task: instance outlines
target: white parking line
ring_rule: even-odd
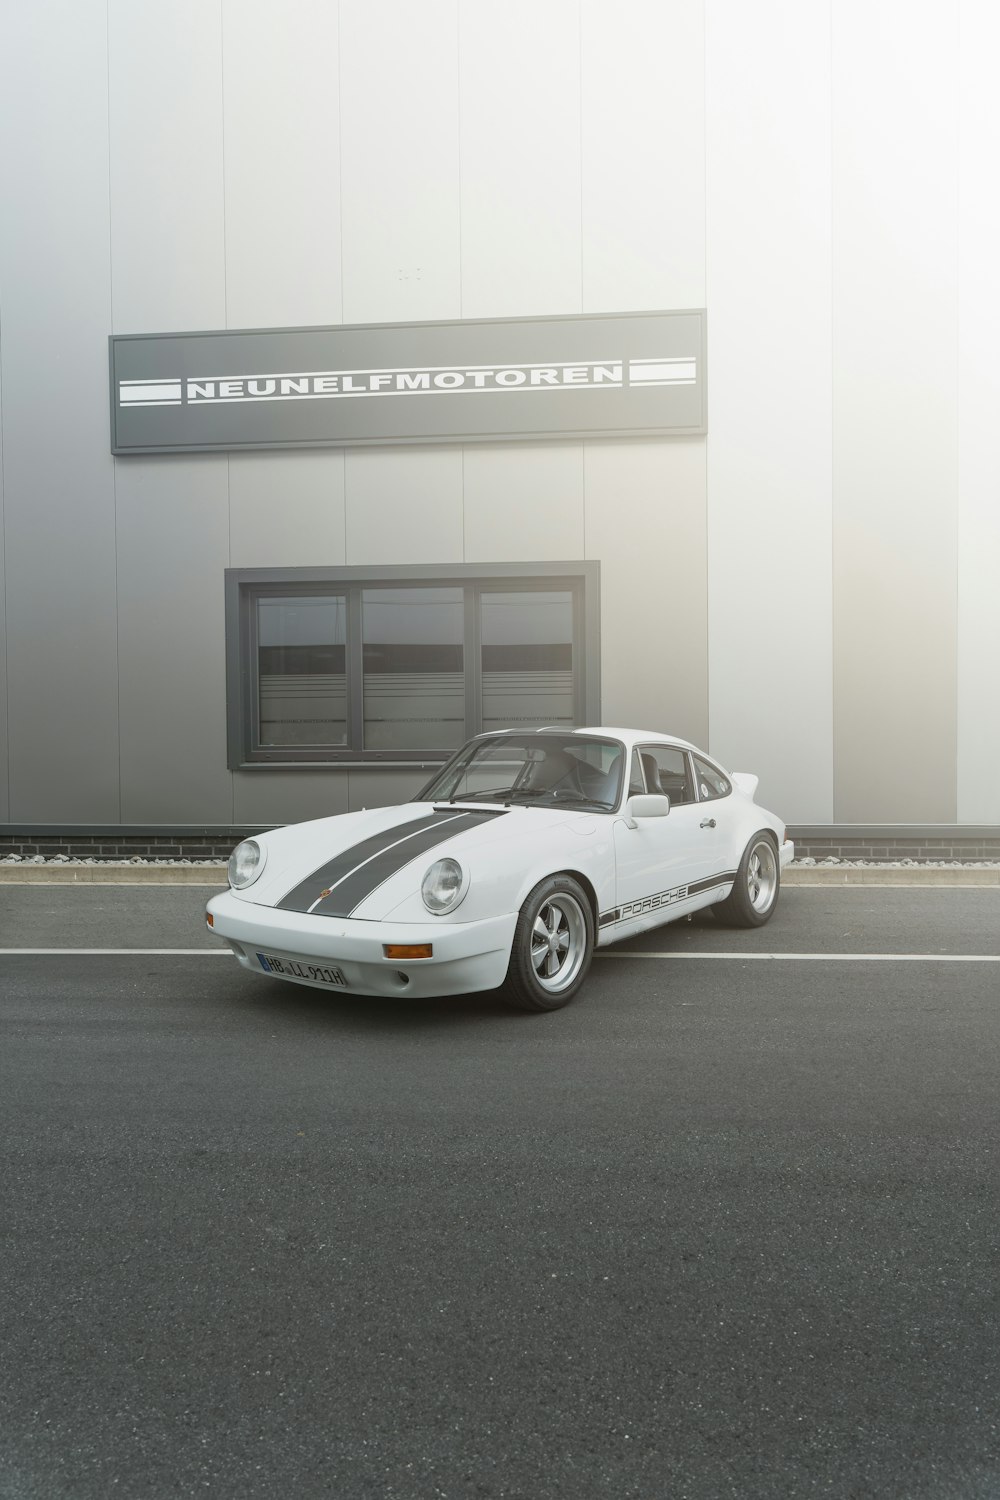
[[[742,962],[751,961],[777,961],[838,962],[1000,963],[1000,955],[967,955],[929,954],[754,952],[710,951],[681,952],[649,951],[602,952],[593,955],[599,959],[622,959],[696,960]],[[0,948],[0,956],[234,956],[229,948]]]

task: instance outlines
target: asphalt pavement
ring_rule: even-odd
[[[198,888],[14,887],[0,888],[0,948],[174,951],[0,953],[0,1318],[0,1497],[4,1500],[106,1500],[106,1496],[323,1497],[370,1500],[767,1500],[803,1496],[892,1500],[995,1500],[1000,1494],[1000,890],[787,889],[768,928],[732,933],[706,917],[660,929],[597,960],[580,998],[554,1015],[522,1016],[488,995],[407,1004],[319,992],[244,973],[204,928]]]

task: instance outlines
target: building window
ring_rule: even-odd
[[[227,571],[227,652],[230,767],[440,762],[475,733],[503,728],[599,723],[598,564],[597,563],[366,569],[235,569]]]
[[[259,745],[269,749],[280,747],[339,746],[347,745],[346,640],[347,599],[344,595],[285,597],[264,595],[256,599],[256,702]]]
[[[488,591],[481,592],[482,730],[547,725],[571,726],[576,722],[573,661],[573,594],[570,590]]]
[[[458,749],[465,740],[464,597],[462,588],[363,589],[362,590],[363,711],[362,744],[368,750]]]

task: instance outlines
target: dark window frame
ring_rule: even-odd
[[[365,589],[462,586],[465,590],[465,701],[467,738],[481,731],[482,682],[480,601],[482,592],[559,591],[573,595],[574,692],[578,726],[600,723],[600,568],[598,562],[566,562],[225,569],[225,592],[228,767],[233,770],[330,768],[444,766],[454,750],[365,750],[360,743],[363,730],[363,697],[361,597]],[[323,592],[348,595],[348,642],[346,652],[348,719],[348,744],[343,747],[260,747],[256,601],[265,596],[308,596]]]

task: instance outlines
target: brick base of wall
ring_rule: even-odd
[[[260,832],[260,828],[217,828],[191,829],[70,829],[63,831],[21,828],[0,831],[0,859],[7,855],[84,858],[127,860],[131,858],[225,860],[240,840]],[[904,825],[888,828],[837,825],[801,827],[789,826],[798,858],[811,857],[819,860],[832,856],[848,860],[896,861],[907,859],[918,861],[1000,861],[1000,828],[963,826],[918,828]]]
[[[938,826],[926,829],[904,827],[867,829],[856,827],[838,828],[834,825],[822,828],[789,826],[789,834],[795,841],[797,858],[813,857],[818,860],[832,856],[847,860],[895,861],[907,859],[918,861],[1000,861],[1000,828],[964,828],[960,825],[946,830]]]
[[[250,830],[207,835],[191,835],[171,833],[116,836],[111,832],[90,836],[71,834],[67,836],[18,834],[0,834],[0,860],[11,854],[27,857],[41,855],[47,858],[60,854],[75,858],[91,858],[121,861],[137,857],[157,860],[188,859],[225,861],[242,838],[261,830]]]

